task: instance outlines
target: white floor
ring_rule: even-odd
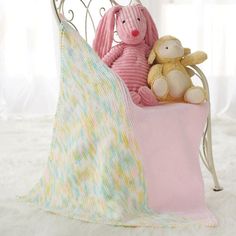
[[[216,228],[199,227],[180,229],[159,229],[137,228],[125,228],[83,223],[79,221],[65,218],[17,203],[14,196],[25,193],[30,189],[40,176],[46,164],[52,131],[52,120],[48,119],[43,120],[11,121],[0,121],[0,236],[40,236],[69,236],[78,235],[85,236],[90,235],[103,236],[110,235],[114,236],[133,235],[160,235],[164,236],[169,235],[204,236],[208,235],[221,236],[232,236],[236,235],[236,121],[225,119],[214,120],[213,127],[214,154],[219,177],[224,188],[224,191],[216,193],[211,190],[212,182],[209,174],[202,167],[205,182],[206,192],[206,199],[210,208],[217,216],[220,222],[220,226]]]

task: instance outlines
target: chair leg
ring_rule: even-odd
[[[214,164],[213,156],[212,151],[212,143],[211,124],[211,111],[210,107],[209,108],[209,112],[210,111],[208,116],[207,123],[203,138],[202,150],[200,151],[200,155],[202,160],[204,164],[211,174],[213,178],[214,184],[215,185],[213,189],[215,191],[220,191],[224,189],[220,186],[220,185],[218,180]],[[208,83],[206,78],[203,72],[196,66],[191,66],[194,70],[195,75],[200,79],[206,92],[206,99],[209,103],[209,106],[210,106],[210,96]]]
[[[222,191],[223,189],[220,185],[218,179],[215,168],[213,156],[212,149],[212,143],[211,124],[211,118],[210,114],[209,114],[205,131],[203,139],[203,148],[202,146],[203,152],[201,153],[201,157],[202,159],[204,164],[211,174],[213,178],[214,183],[214,187],[213,190],[216,191]]]

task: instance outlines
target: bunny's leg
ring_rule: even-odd
[[[136,105],[140,105],[141,101],[141,97],[138,93],[134,91],[130,91],[131,96],[133,101]]]
[[[139,88],[138,92],[141,97],[141,103],[145,106],[153,106],[158,105],[158,101],[152,91],[147,86],[143,86]]]

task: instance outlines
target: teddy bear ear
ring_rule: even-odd
[[[185,56],[191,53],[191,49],[187,48],[184,48],[184,56]]]
[[[148,63],[149,65],[153,64],[153,63],[156,58],[156,54],[154,50],[155,49],[152,49],[149,55],[148,59]]]

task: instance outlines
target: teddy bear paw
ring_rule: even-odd
[[[184,100],[189,103],[195,104],[199,104],[203,103],[206,98],[204,89],[200,87],[193,87],[189,88],[186,92],[184,96]]]
[[[159,78],[154,81],[152,89],[156,96],[160,99],[162,99],[166,97],[169,91],[168,86],[168,85],[167,81],[164,76],[163,76]]]

